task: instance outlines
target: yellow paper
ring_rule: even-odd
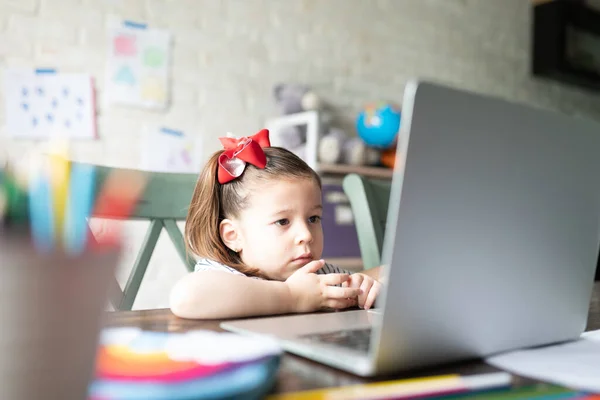
[[[267,398],[271,400],[339,400],[343,399],[348,400],[378,398],[388,398],[392,396],[411,396],[434,392],[438,392],[462,388],[463,384],[460,375],[441,375],[443,376],[388,381],[331,388],[289,393],[278,395],[274,395]]]

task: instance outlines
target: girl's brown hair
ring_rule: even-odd
[[[314,180],[321,188],[321,180],[317,173],[300,158],[293,153],[283,148],[277,147],[264,148],[267,160],[264,170],[247,163],[244,173],[239,177],[222,185],[217,180],[218,159],[222,151],[214,153],[204,167],[197,181],[187,214],[185,230],[185,238],[187,250],[199,256],[216,261],[231,267],[247,275],[259,276],[258,271],[245,265],[238,254],[226,246],[221,239],[219,226],[223,219],[234,218],[238,217],[240,212],[248,205],[249,187],[261,181],[266,181],[274,179],[295,179],[302,178]]]

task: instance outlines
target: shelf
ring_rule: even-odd
[[[393,175],[393,169],[384,167],[378,167],[358,166],[339,164],[330,164],[318,163],[318,172],[322,174],[336,174],[343,175],[353,173],[374,178],[387,179],[391,179]]]

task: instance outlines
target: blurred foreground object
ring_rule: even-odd
[[[102,326],[102,317],[109,286],[118,262],[119,248],[115,246],[86,251],[77,256],[72,256],[60,250],[47,254],[38,253],[29,238],[24,235],[10,235],[3,232],[0,236],[0,322],[2,326],[0,333],[0,399],[23,400],[39,399],[58,400],[87,398],[87,388],[92,377],[99,333]]]

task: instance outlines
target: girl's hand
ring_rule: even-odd
[[[333,274],[317,275],[316,272],[324,266],[324,260],[319,260],[310,262],[292,274],[285,282],[290,292],[292,309],[298,313],[314,311],[327,308],[336,309],[341,309],[356,306],[361,289],[358,287],[336,287],[335,285],[344,284],[351,276],[347,274]]]
[[[372,307],[381,289],[381,283],[372,277],[362,273],[354,273],[350,275],[348,280],[343,283],[343,286],[353,288],[360,288],[362,293],[358,297],[358,306],[366,310]]]

